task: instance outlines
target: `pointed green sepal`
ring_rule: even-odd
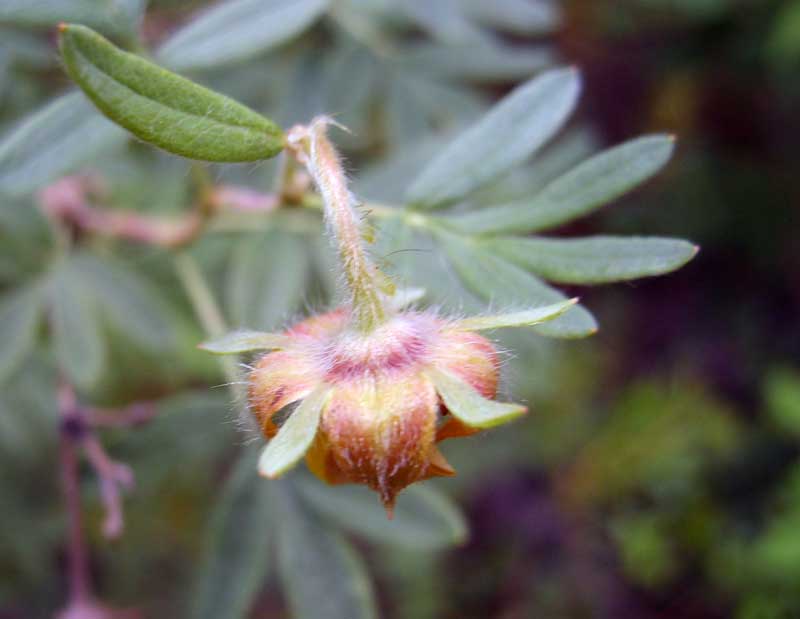
[[[485,398],[470,385],[451,373],[434,369],[427,372],[447,408],[452,415],[469,426],[476,428],[490,428],[510,421],[526,413],[528,409],[522,405],[497,402]]]
[[[463,319],[456,321],[455,326],[460,329],[465,330],[478,331],[505,328],[534,326],[555,319],[570,309],[578,302],[578,298],[573,298],[565,301],[541,307],[521,311],[489,316],[477,316]]]
[[[238,354],[261,350],[275,350],[285,348],[290,340],[286,335],[244,330],[231,332],[219,338],[201,343],[197,348],[216,354]]]
[[[260,474],[271,479],[277,478],[293,467],[306,453],[314,440],[320,420],[322,410],[326,403],[330,392],[330,386],[321,386],[314,390],[310,395],[306,397],[280,428],[277,434],[267,445],[264,449],[259,460],[258,469]]]

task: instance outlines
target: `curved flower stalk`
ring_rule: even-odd
[[[404,304],[414,296],[397,291],[369,259],[355,201],[349,190],[341,162],[326,133],[330,120],[320,116],[308,126],[297,126],[287,134],[287,146],[296,159],[307,167],[323,199],[328,230],[336,246],[342,273],[344,305],[336,310],[309,318],[280,334],[237,332],[203,345],[205,349],[219,354],[264,350],[270,351],[259,358],[249,376],[250,406],[264,435],[270,440],[259,462],[259,471],[268,478],[278,478],[304,457],[310,470],[329,484],[361,483],[377,491],[390,516],[398,492],[416,481],[456,474],[436,445],[441,440],[470,434],[514,419],[527,412],[523,405],[495,402],[500,364],[494,344],[477,332],[496,328],[535,325],[557,317],[572,307],[575,299],[512,314],[452,320],[432,312],[407,309]]]

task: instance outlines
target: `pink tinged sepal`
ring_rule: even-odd
[[[428,373],[448,410],[453,416],[469,427],[481,429],[493,427],[510,421],[526,413],[528,409],[522,405],[498,402],[485,398],[469,384],[452,373],[436,369],[430,369]]]
[[[264,449],[259,460],[258,467],[260,474],[271,479],[277,478],[294,466],[299,460],[303,458],[312,444],[317,433],[323,408],[329,397],[331,391],[330,387],[324,385],[317,388],[306,398],[301,403],[282,425],[275,436]]]
[[[306,397],[322,382],[322,378],[306,355],[296,349],[288,349],[265,354],[257,362],[249,377],[249,399],[251,408],[260,425],[261,429],[269,439],[279,430],[275,420],[275,414],[286,406]]]

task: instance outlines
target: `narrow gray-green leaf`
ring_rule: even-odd
[[[106,353],[101,331],[98,312],[90,291],[79,270],[70,263],[64,263],[53,272],[48,283],[48,301],[50,306],[53,343],[59,366],[78,387],[90,388],[99,378],[103,369]]]
[[[635,139],[594,156],[552,181],[531,199],[489,208],[450,218],[450,222],[460,230],[477,234],[528,233],[552,228],[576,219],[616,199],[653,176],[668,162],[674,150],[674,138],[666,135],[655,135]]]
[[[271,482],[269,486],[274,510],[273,516],[277,526],[278,556],[281,577],[293,619],[376,619],[377,613],[373,591],[364,565],[353,549],[341,536],[325,525],[302,501],[288,482]]]
[[[176,69],[193,70],[215,67],[246,59],[266,51],[297,36],[313,24],[327,9],[330,0],[230,0],[217,4],[194,19],[167,40],[158,52],[159,60]]]
[[[13,196],[22,196],[40,188],[59,177],[75,170],[101,152],[105,152],[124,143],[127,138],[126,133],[98,113],[81,93],[75,92],[57,99],[26,118],[0,141],[0,193]]]
[[[527,409],[524,405],[497,402],[485,398],[469,384],[451,373],[430,368],[427,372],[448,410],[453,416],[469,426],[477,428],[490,428],[513,420],[526,413]]]
[[[595,284],[621,281],[668,273],[681,267],[696,255],[698,248],[685,240],[663,238],[598,236],[578,239],[511,238],[493,238],[481,244],[495,253],[522,267],[551,281],[578,284]]]
[[[489,3],[485,0],[462,0],[468,14],[488,25],[510,32],[518,34],[538,34],[553,30],[558,24],[560,15],[558,8],[552,0],[493,0]]]
[[[457,138],[436,157],[413,183],[407,194],[408,201],[430,206],[454,201],[495,178],[522,162],[538,149],[558,131],[574,108],[580,89],[580,79],[576,70],[568,69],[548,72],[520,86],[500,102],[480,121]]]
[[[212,515],[204,557],[198,576],[193,598],[191,619],[246,619],[256,596],[265,581],[269,567],[271,533],[274,528],[268,503],[267,483],[257,475],[256,465],[258,450],[250,448],[244,452],[227,482]]]
[[[507,308],[510,312],[515,308],[551,304],[567,300],[566,296],[517,266],[490,252],[451,235],[442,236],[443,246],[454,269],[466,287],[495,307]],[[554,320],[532,327],[536,332],[550,337],[571,338],[585,337],[594,334],[597,330],[597,324],[593,316],[582,306],[576,305],[569,311]]]
[[[330,388],[325,385],[318,388],[311,392],[290,415],[280,428],[277,434],[265,447],[259,460],[258,468],[261,475],[273,479],[279,477],[295,465],[306,454],[316,435],[322,411],[330,394]]]
[[[153,349],[167,349],[175,343],[168,315],[157,290],[147,281],[126,265],[109,258],[99,259],[89,254],[82,254],[74,258],[75,265],[82,270],[105,317],[119,330]]]
[[[569,300],[531,309],[494,315],[477,316],[461,319],[454,323],[457,328],[465,330],[490,330],[502,328],[533,326],[555,319],[571,308],[577,303],[578,299],[574,298]]]
[[[144,2],[140,0],[3,0],[0,4],[0,23],[29,27],[52,27],[61,22],[78,22],[97,29],[112,35],[130,36],[134,33],[144,8]]]
[[[429,44],[415,45],[400,55],[398,62],[409,71],[431,75],[451,80],[465,80],[486,83],[504,83],[529,78],[532,74],[554,64],[554,56],[550,51],[544,48],[529,46],[511,46],[494,42],[486,42],[476,45],[461,45],[445,46]]]
[[[136,55],[120,50],[94,31],[78,25],[62,25],[60,47],[69,74],[103,113],[141,139],[173,153],[195,159],[220,162],[240,162],[266,159],[276,155],[283,149],[283,135],[281,129],[271,121],[231,99],[168,71]]]
[[[239,330],[227,334],[219,338],[204,342],[197,347],[206,351],[217,354],[238,354],[261,350],[274,350],[282,348],[287,344],[288,339],[285,335],[245,330]]]
[[[40,288],[36,285],[32,285],[26,288],[12,291],[5,296],[0,303],[0,382],[16,369],[33,347],[37,328],[42,310],[42,296]]]
[[[392,520],[388,519],[384,508],[376,499],[375,493],[361,486],[329,486],[308,476],[298,480],[296,485],[306,501],[325,517],[340,526],[380,544],[390,544],[405,548],[424,549],[429,550],[449,547],[463,543],[467,536],[467,528],[462,514],[449,499],[428,486],[416,484],[403,491],[397,499]]]

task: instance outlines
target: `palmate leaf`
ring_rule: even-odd
[[[335,524],[377,543],[421,550],[440,549],[463,543],[467,536],[467,525],[461,512],[449,499],[428,486],[418,484],[410,486],[399,497],[391,520],[387,519],[385,510],[376,500],[373,492],[363,487],[349,485],[337,487],[328,486],[308,477],[297,479],[295,484],[302,496],[316,511]]]
[[[469,290],[492,305],[510,311],[516,309],[567,301],[566,296],[520,268],[469,240],[448,234],[440,236],[445,251],[456,273]],[[576,338],[590,336],[597,331],[597,324],[593,316],[582,306],[577,305],[561,316],[551,321],[532,327],[538,333],[553,337]]]
[[[0,141],[0,193],[13,196],[22,196],[43,186],[62,175],[75,170],[93,157],[125,143],[127,136],[124,131],[97,113],[81,93],[75,92],[59,98],[22,120],[20,124]]]
[[[276,156],[283,148],[283,135],[281,129],[271,121],[235,101],[170,72],[136,55],[120,50],[94,31],[82,26],[65,24],[60,27],[60,48],[68,73],[103,113],[141,139],[173,153],[195,159],[219,162],[240,162],[261,160]]]
[[[217,4],[194,19],[168,39],[158,51],[157,56],[160,61],[175,69],[184,70],[195,70],[212,68],[247,59],[285,42],[298,35],[313,24],[327,9],[330,0],[228,0]]]
[[[265,350],[275,350],[284,347],[288,340],[285,335],[245,330],[237,330],[229,333],[221,337],[204,342],[197,347],[201,349],[216,354],[237,354]]]
[[[574,69],[552,71],[535,78],[520,86],[490,110],[487,115],[448,146],[428,165],[412,184],[406,196],[409,203],[427,206],[443,205],[462,197],[521,163],[552,137],[563,124],[575,106],[580,88],[580,78]]]
[[[595,155],[549,183],[531,199],[484,209],[448,218],[448,223],[462,231],[472,234],[530,233],[555,227],[581,217],[621,196],[653,176],[669,161],[674,150],[674,138],[664,135],[654,135],[633,140]]]
[[[482,0],[462,0],[465,11],[475,19],[499,29],[513,33],[526,35],[545,33],[553,30],[558,24],[560,15],[557,4],[552,0],[493,0],[489,2]]]
[[[570,309],[577,303],[578,299],[574,298],[561,302],[541,307],[501,314],[476,316],[462,319],[455,321],[454,326],[459,329],[474,331],[489,330],[504,328],[533,326],[547,322],[556,318]]]
[[[37,328],[39,324],[43,308],[43,300],[42,291],[38,285],[32,284],[25,288],[13,291],[3,297],[0,301],[0,382],[16,369],[33,347]]]
[[[278,544],[279,571],[293,619],[376,619],[377,613],[373,591],[363,563],[350,545],[338,534],[322,523],[317,515],[310,511],[288,482],[269,482],[269,487]]]
[[[668,273],[682,267],[696,255],[698,248],[687,241],[676,239],[645,237],[622,237],[599,236],[587,238],[567,239],[521,238],[510,237],[492,238],[482,242],[482,246],[529,271],[554,282],[577,284],[596,284],[628,280]]]
[[[269,548],[274,527],[268,503],[269,497],[265,482],[256,473],[257,449],[249,449],[244,452],[227,482],[213,513],[203,561],[199,570],[194,591],[191,618],[196,619],[245,619],[259,590],[263,585],[269,570],[271,553]]]

